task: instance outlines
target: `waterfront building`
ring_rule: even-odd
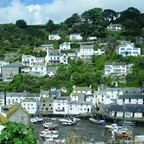
[[[144,104],[144,95],[141,94],[137,95],[139,94],[134,94],[132,95],[119,95],[118,99],[117,100],[117,104],[121,105],[126,104],[141,104],[139,105]]]
[[[23,109],[21,105],[17,103],[15,103],[11,106],[3,106],[2,109],[2,113],[1,113],[3,116],[4,117],[8,119],[8,120],[13,122],[22,123],[28,125],[30,122],[29,115],[27,111]]]
[[[65,115],[68,114],[68,106],[69,98],[67,97],[59,97],[55,99],[53,103],[53,114],[61,114]]]
[[[35,114],[37,113],[38,105],[37,99],[33,98],[25,98],[25,99],[21,101],[21,106],[30,114],[36,115]]]
[[[120,95],[140,95],[141,93],[141,88],[132,87],[124,88],[112,88],[101,86],[99,86],[98,89],[98,91],[94,91],[95,99],[96,97],[97,104],[105,105],[106,104],[113,104],[118,102],[118,99]]]
[[[82,114],[86,114],[91,113],[91,112],[93,105],[91,102],[83,101],[79,102],[81,101],[69,101],[68,104],[68,114],[74,114],[72,115]]]
[[[122,105],[114,104],[112,105],[107,105],[105,108],[106,112],[107,111],[109,115],[110,116],[114,118],[124,118],[122,117],[129,118],[136,118],[138,121],[138,118],[142,118],[143,117],[144,109],[144,105],[142,104],[128,104]]]
[[[42,97],[40,98],[39,107],[39,113],[41,114],[45,114],[43,115],[48,114],[53,114],[53,104],[54,98]]]
[[[84,93],[77,93],[73,92],[73,94],[72,92],[70,96],[71,100],[72,101],[86,101],[86,94]]]
[[[15,103],[16,102],[20,104],[22,100],[24,100],[26,98],[35,98],[37,100],[41,99],[40,98],[39,94],[37,93],[22,92],[6,92],[6,105],[11,105]]]

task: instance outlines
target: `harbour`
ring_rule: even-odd
[[[42,125],[43,123],[48,122],[54,122],[58,124],[58,130],[59,138],[62,139],[69,139],[73,133],[74,135],[75,133],[75,140],[76,140],[78,144],[83,141],[86,143],[84,144],[99,143],[107,143],[111,141],[112,141],[112,136],[110,132],[105,128],[105,125],[100,125],[92,123],[89,119],[82,119],[74,125],[63,125],[58,121],[59,117],[53,118],[49,117],[45,117],[43,122],[37,123],[33,123],[32,126],[34,126],[35,130],[35,134],[36,134],[38,140],[38,144],[43,144],[44,140],[44,139],[41,138],[39,134],[44,129]],[[133,126],[132,128],[133,132],[133,137],[137,136],[138,135],[143,135],[144,133],[144,127],[141,125],[137,126]],[[108,122],[107,124],[112,124]]]

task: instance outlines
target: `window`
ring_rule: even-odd
[[[45,104],[42,105],[45,106]]]

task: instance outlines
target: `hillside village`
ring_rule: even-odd
[[[9,120],[29,124],[29,117],[36,115],[41,115],[46,116],[50,114],[59,115],[87,115],[95,113],[100,113],[109,118],[123,118],[123,116],[139,121],[144,121],[144,96],[143,92],[144,76],[143,69],[144,65],[143,58],[143,44],[144,40],[142,36],[137,36],[134,41],[128,38],[118,39],[116,38],[121,32],[127,30],[122,24],[111,21],[106,27],[106,31],[110,34],[109,41],[107,41],[99,36],[92,34],[85,35],[77,32],[66,35],[60,33],[52,32],[47,35],[47,41],[33,46],[33,48],[25,51],[25,48],[22,53],[15,52],[11,52],[4,54],[4,58],[0,59],[0,78],[1,82],[0,87],[0,120],[4,122]],[[5,44],[9,45],[11,43],[7,40],[3,40]],[[65,36],[65,42],[63,38],[61,38]],[[35,87],[31,87],[34,83]],[[140,30],[143,34],[143,29]]]
[[[118,87],[118,82],[113,80],[112,85],[115,87],[107,87],[103,84],[98,86],[97,90],[92,88],[91,85],[88,87],[81,87],[73,85],[73,89],[70,95],[64,96],[61,95],[62,91],[64,94],[67,90],[65,86],[59,89],[53,87],[49,90],[42,91],[41,89],[40,93],[31,93],[26,91],[22,92],[9,92],[5,91],[0,93],[1,103],[1,117],[14,121],[20,122],[29,123],[27,116],[30,115],[34,115],[38,114],[43,115],[53,114],[57,115],[71,115],[90,114],[94,112],[98,107],[100,112],[108,113],[106,114],[115,118],[122,118],[124,113],[124,109],[123,105],[125,104],[125,116],[128,118],[139,119],[143,119],[144,109],[144,95],[142,92],[143,89],[135,87],[128,87],[126,88]],[[94,50],[94,41],[81,42],[82,38],[79,34],[71,34],[69,42],[65,42],[59,45],[59,49],[55,50],[52,44],[47,45],[45,44],[40,45],[39,47],[34,49],[36,51],[41,50],[46,52],[46,57],[37,57],[30,55],[22,55],[20,63],[9,63],[5,61],[1,61],[1,80],[5,82],[12,82],[14,75],[23,75],[27,74],[39,77],[49,75],[49,77],[53,77],[57,72],[58,66],[54,66],[59,63],[67,66],[69,59],[75,60],[80,59],[86,60],[91,60],[93,55],[105,55],[105,50],[100,48],[101,49]],[[132,63],[127,64],[123,62],[115,62],[107,63],[106,62],[103,70],[106,77],[114,77],[118,76],[125,77],[128,73],[132,73],[132,69],[133,65]],[[141,55],[141,49],[135,47],[133,43],[125,41],[121,41],[116,50],[117,54],[124,56],[131,56],[136,57]],[[74,49],[74,51],[69,53],[67,50],[71,50],[71,44],[73,40],[77,41],[80,45],[79,49]],[[61,37],[58,34],[54,35],[50,35],[47,37],[51,40],[59,40]],[[19,118],[15,119],[18,114]],[[23,112],[19,113],[19,109]],[[13,107],[19,107],[14,109]],[[67,51],[65,54],[64,50]],[[28,115],[25,115],[26,112]]]

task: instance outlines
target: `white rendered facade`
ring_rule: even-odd
[[[65,43],[61,43],[59,47],[60,50],[70,50],[71,49],[70,42],[63,42]]]
[[[124,45],[120,45],[118,49],[118,54],[125,56],[137,56],[141,54],[141,49],[140,48],[136,48],[135,49],[134,44],[128,44]]]

